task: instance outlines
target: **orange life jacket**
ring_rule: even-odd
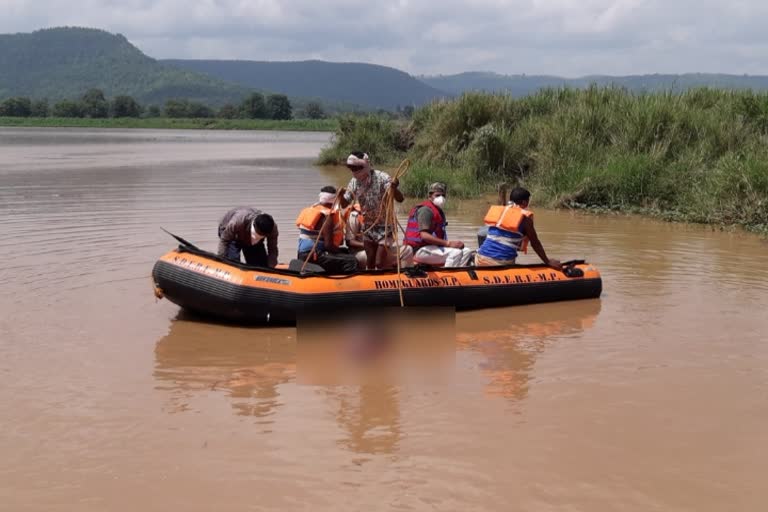
[[[302,210],[296,220],[296,225],[299,229],[301,238],[309,239],[315,241],[320,234],[320,225],[323,218],[327,217],[329,221],[333,222],[333,233],[332,238],[334,245],[339,246],[343,243],[344,237],[342,226],[340,210],[336,209],[331,209],[320,204],[315,204]]]
[[[514,204],[508,204],[504,206],[496,205],[490,207],[484,218],[484,223],[490,227],[494,227],[523,236],[522,244],[520,248],[522,252],[527,253],[528,238],[519,231],[520,226],[524,218],[529,217],[533,217],[533,213],[529,210],[521,208]]]

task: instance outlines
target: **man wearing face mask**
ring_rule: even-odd
[[[218,229],[219,242],[217,252],[218,256],[239,262],[241,251],[248,265],[274,268],[277,264],[278,252],[278,230],[276,224],[271,216],[256,209],[248,207],[238,207],[228,211],[220,221]],[[265,238],[267,246],[265,248]]]
[[[414,262],[439,266],[454,267],[467,266],[472,252],[460,241],[448,241],[446,230],[447,223],[445,214],[442,208],[446,200],[446,185],[438,182],[432,184],[429,188],[429,196],[427,200],[414,207],[409,214],[405,237],[405,243],[414,249]]]

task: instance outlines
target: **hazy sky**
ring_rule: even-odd
[[[562,75],[709,72],[768,74],[768,0],[371,0],[364,2],[348,0],[0,0],[0,33],[26,32],[52,26],[88,26],[121,33],[148,55],[157,58],[206,58],[268,60],[313,59],[368,62],[393,66],[414,74],[445,74],[471,70],[483,70],[504,73],[548,74]]]

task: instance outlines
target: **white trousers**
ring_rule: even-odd
[[[466,247],[463,249],[443,247],[434,245],[427,245],[419,249],[414,256],[414,262],[418,263],[422,263],[430,265],[440,265],[444,264],[447,267],[458,267],[467,266],[472,253],[470,249]]]
[[[358,252],[354,253],[358,263],[358,268],[362,270],[366,269],[366,264],[367,258],[366,254],[364,250],[359,250]]]

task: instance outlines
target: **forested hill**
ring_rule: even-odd
[[[681,91],[696,87],[707,87],[729,89],[741,89],[768,90],[768,76],[713,74],[696,73],[692,74],[661,74],[618,76],[595,75],[572,79],[545,75],[504,75],[487,72],[468,72],[453,75],[423,76],[418,77],[426,84],[456,94],[468,91],[507,92],[515,96],[523,96],[535,93],[542,88],[567,86],[574,88],[584,88],[593,83],[600,85],[616,85],[637,92],[645,91],[654,92],[665,90]]]
[[[320,61],[275,62],[219,60],[163,60],[168,64],[194,71],[203,72],[213,77],[247,86],[277,91],[288,95],[317,98],[328,101],[340,101],[393,110],[400,106],[420,106],[435,99],[452,95],[423,83],[405,72],[392,68],[378,65],[359,63],[339,63]]]
[[[184,98],[212,105],[220,105],[227,102],[239,103],[252,89],[223,81],[198,73],[169,66],[147,56],[129,42],[125,37],[94,29],[66,27],[40,30],[30,33],[0,34],[0,99],[15,96],[22,96],[55,100],[78,97],[91,88],[99,88],[108,96],[129,95],[144,103],[159,104],[170,98]]]
[[[470,72],[452,75],[414,77],[395,68],[363,63],[338,63],[318,61],[277,62],[217,60],[156,60],[144,54],[123,36],[96,29],[64,27],[39,30],[31,33],[0,34],[0,99],[19,96],[55,101],[80,97],[87,89],[100,89],[108,97],[130,95],[143,104],[163,104],[167,99],[182,98],[215,106],[227,103],[239,104],[253,90],[286,94],[297,107],[310,99],[317,100],[333,110],[378,109],[394,110],[400,107],[423,105],[435,99],[448,97],[472,90],[510,93],[515,96],[525,96],[546,87],[586,87],[591,84],[621,86],[633,91],[683,90],[703,86],[731,89],[768,90],[768,76],[705,74],[611,76],[597,75],[571,79],[544,75],[505,75],[483,72]]]

